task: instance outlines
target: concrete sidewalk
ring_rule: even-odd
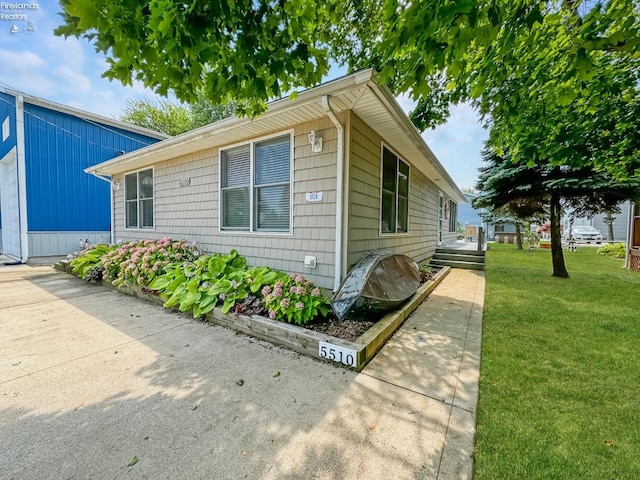
[[[191,318],[57,272],[48,267],[0,266],[0,472],[7,479],[103,478],[232,479],[459,479],[472,478],[484,280],[483,272],[453,270],[359,375]]]

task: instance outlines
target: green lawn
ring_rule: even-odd
[[[550,251],[537,250],[531,257],[527,250],[519,251],[512,245],[495,244],[487,251],[480,390],[477,425],[475,479],[640,479],[640,274],[624,270],[622,260],[596,255],[596,249],[582,246],[574,253],[564,253],[570,279],[552,278]]]

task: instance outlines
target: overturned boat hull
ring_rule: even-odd
[[[378,317],[403,303],[414,294],[420,284],[420,278],[419,269],[415,261],[405,255],[385,253],[370,253],[352,268],[340,289],[331,301],[331,306],[339,319],[370,319],[374,317]]]

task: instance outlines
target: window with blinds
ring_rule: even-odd
[[[289,232],[291,224],[291,135],[255,142],[221,152],[221,229],[227,230],[277,232]]]
[[[389,149],[383,146],[382,150],[381,199],[381,214],[380,233],[406,233],[408,229],[409,180],[409,165]]]
[[[148,169],[125,175],[125,228],[154,229],[154,184],[153,169]]]

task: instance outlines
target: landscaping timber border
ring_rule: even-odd
[[[328,360],[320,355],[320,342],[325,342],[357,352],[354,370],[360,371],[375,355],[389,338],[412,312],[420,305],[450,271],[450,267],[444,267],[436,273],[434,279],[423,284],[410,299],[397,309],[387,314],[355,341],[347,341],[298,326],[273,320],[262,316],[250,315],[223,314],[218,307],[205,317],[208,322],[220,325],[318,359]],[[123,293],[160,305],[164,303],[160,297],[143,293],[139,288],[130,286],[115,287],[109,282],[103,281],[102,285],[115,289]],[[58,270],[73,274],[68,261],[61,261],[54,267]]]

